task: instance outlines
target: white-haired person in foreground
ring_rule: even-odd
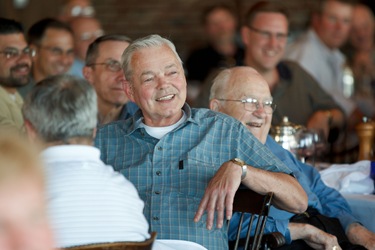
[[[32,250],[36,249],[41,250],[50,250],[54,249],[53,243],[53,235],[48,220],[45,196],[44,176],[43,169],[39,160],[37,154],[24,138],[20,138],[19,135],[15,135],[1,131],[0,134],[0,231],[0,249],[5,250],[13,250],[17,249]]]
[[[44,79],[35,86],[25,100],[23,112],[27,134],[31,140],[44,148],[42,155],[46,169],[48,206],[52,227],[55,233],[58,248],[95,243],[122,241],[143,241],[149,238],[148,224],[142,212],[144,205],[133,185],[120,174],[114,171],[112,167],[104,164],[100,159],[100,151],[92,145],[97,124],[97,97],[94,89],[86,80],[67,75],[60,75]]]

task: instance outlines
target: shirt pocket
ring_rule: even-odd
[[[198,152],[190,152],[180,158],[177,172],[179,185],[179,190],[180,194],[182,194],[198,198],[202,198],[206,188],[209,182],[218,170],[222,163],[217,157],[208,155],[204,155]]]

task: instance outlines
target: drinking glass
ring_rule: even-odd
[[[299,129],[301,130],[297,131],[295,135],[296,143],[291,150],[295,155],[301,162],[305,163],[307,157],[310,157],[314,155],[315,151],[315,141],[316,133],[314,133],[314,131],[306,129]]]

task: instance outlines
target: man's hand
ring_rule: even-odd
[[[317,111],[310,117],[307,124],[307,128],[311,129],[315,129],[317,131],[322,131],[326,140],[328,139],[329,131],[330,130],[329,121],[330,117],[329,119],[328,111]]]
[[[333,250],[331,249],[342,250],[338,243],[337,238],[333,235],[327,233],[309,224],[299,223],[289,223],[289,228],[292,240],[296,240],[301,239],[305,241],[309,246],[315,249],[320,249]]]
[[[198,222],[201,218],[204,212],[207,211],[207,215],[206,226],[209,230],[212,228],[215,215],[215,210],[217,213],[217,228],[221,228],[223,226],[224,216],[224,209],[226,212],[226,219],[228,220],[232,217],[233,203],[234,197],[237,190],[240,185],[241,181],[241,177],[242,171],[241,167],[229,161],[224,163],[219,169],[209,183],[207,187],[204,195],[201,201],[194,219],[195,222]]]
[[[352,223],[349,227],[347,231],[347,235],[351,243],[364,246],[366,248],[371,250],[375,250],[375,233],[371,232],[361,225],[357,223]]]

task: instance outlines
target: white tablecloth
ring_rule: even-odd
[[[343,195],[348,202],[352,210],[354,216],[356,216],[365,227],[373,232],[375,232],[375,195],[370,195],[348,194],[343,194]]]

